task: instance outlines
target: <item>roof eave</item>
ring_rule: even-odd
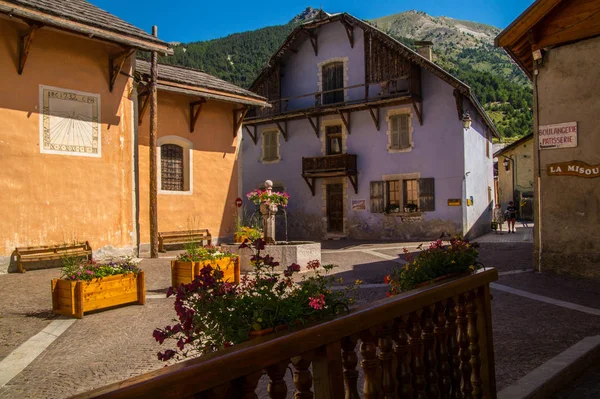
[[[31,21],[38,22],[46,26],[61,30],[72,32],[92,38],[96,38],[138,49],[144,51],[154,51],[169,55],[175,54],[167,43],[158,39],[154,40],[145,40],[141,38],[131,36],[108,30],[102,29],[56,16],[28,9],[21,6],[0,4],[0,13],[26,21]]]

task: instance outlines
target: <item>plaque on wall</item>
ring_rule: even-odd
[[[584,162],[578,161],[570,161],[566,162],[547,164],[547,172],[548,176],[573,176],[591,178],[600,177],[600,165],[590,165]]]
[[[100,95],[96,94],[48,86],[40,85],[40,153],[98,157],[101,155]]]

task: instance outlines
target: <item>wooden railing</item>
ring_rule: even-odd
[[[280,332],[208,355],[171,366],[78,396],[82,398],[123,398],[146,397],[175,398],[256,398],[256,387],[263,372],[269,376],[268,391],[271,398],[285,399],[289,389],[284,379],[289,366],[293,366],[294,398],[340,399],[379,398],[496,398],[489,283],[497,279],[497,270],[489,269],[467,277],[431,285],[372,303],[332,320],[291,332]],[[364,383],[359,388],[358,347]]]
[[[333,172],[356,173],[357,171],[357,155],[353,154],[340,154],[336,155],[332,155],[316,157],[302,157],[302,175],[309,174]]]

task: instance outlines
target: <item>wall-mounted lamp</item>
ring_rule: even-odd
[[[510,169],[510,163],[508,158],[504,158],[503,164],[504,166],[506,171],[509,171]]]
[[[465,111],[462,119],[464,129],[467,130],[471,127],[472,120],[468,111]]]

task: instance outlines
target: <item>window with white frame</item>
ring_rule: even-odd
[[[411,115],[408,113],[401,113],[390,115],[388,119],[388,149],[393,150],[408,150],[412,148],[411,121]]]
[[[265,131],[262,136],[262,160],[266,162],[271,162],[279,160],[279,131]]]
[[[159,150],[157,155],[160,172],[158,176],[158,181],[159,193],[164,194],[191,194],[192,190],[192,166],[192,143],[189,141],[178,136],[166,136],[158,140]]]

